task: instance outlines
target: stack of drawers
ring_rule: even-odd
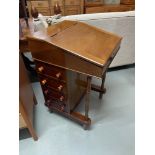
[[[44,63],[40,61],[35,61],[36,65],[36,69],[38,73],[40,81],[40,82],[43,92],[45,100],[45,105],[50,108],[54,108],[53,107],[59,110],[68,112],[68,108],[66,102],[67,100],[66,75],[65,69],[64,69],[50,65],[46,63]]]
[[[45,106],[46,106],[51,110],[53,109],[58,111],[70,113],[76,106],[78,103],[80,98],[84,95],[86,91],[86,87],[85,86],[81,86],[80,82],[81,80],[86,81],[86,76],[61,68],[51,64],[45,63],[41,61],[37,60],[35,60],[36,68],[39,78],[43,93],[45,101]]]

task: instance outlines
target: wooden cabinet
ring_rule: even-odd
[[[89,7],[86,8],[86,13],[95,13],[110,12],[120,12],[127,11],[131,11],[135,9],[135,6],[133,5],[102,5],[104,6]]]
[[[31,12],[31,6],[35,7],[38,11],[40,13],[45,16],[55,15],[54,14],[54,7],[56,3],[60,6],[61,12],[61,13],[63,16],[68,15],[80,14],[83,13],[84,4],[84,0],[40,0],[36,1],[34,0],[31,0],[27,1],[27,3],[29,12]]]
[[[95,13],[110,12],[117,12],[130,11],[135,9],[135,0],[121,0],[119,5],[117,2],[116,4],[112,4],[112,2],[107,3],[101,0],[102,1],[96,0],[85,0],[84,12],[87,13]]]

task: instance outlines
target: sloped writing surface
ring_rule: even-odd
[[[52,44],[53,44],[62,48],[68,50],[77,54],[81,56],[82,57],[87,58],[91,60],[91,59],[102,65],[103,64],[105,64],[115,48],[116,48],[117,44],[119,44],[120,40],[120,38],[116,36],[103,31],[99,31],[99,30],[86,24],[82,23],[77,23],[66,29],[60,33],[58,33],[52,37],[52,41],[51,39]]]
[[[97,28],[81,22],[73,21],[63,21],[63,22],[53,25],[47,28],[46,30],[38,32],[33,35],[34,38],[43,40],[53,45],[61,48],[68,52],[72,53],[72,54],[80,56],[80,57],[93,62],[101,66],[104,66],[113,53],[115,49],[116,48],[120,45],[121,37],[118,36],[114,34],[101,30]]]

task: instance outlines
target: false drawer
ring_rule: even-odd
[[[53,90],[48,88],[43,88],[43,92],[46,100],[50,99],[49,98],[57,100],[59,102],[65,102],[67,98],[65,94],[64,96],[64,94]]]
[[[35,60],[36,66],[36,70],[39,74],[46,75],[50,76],[56,79],[66,81],[66,73],[65,69],[63,69],[59,67],[54,66],[49,64],[38,61]]]
[[[65,92],[66,90],[66,84],[63,82],[62,81],[47,77],[48,76],[39,75],[40,83],[42,87],[49,87],[54,90],[62,92]]]
[[[45,104],[49,109],[54,108],[58,109],[62,111],[66,111],[67,113],[67,107],[65,103],[63,102],[58,102],[57,100],[50,98],[47,100],[46,100]]]

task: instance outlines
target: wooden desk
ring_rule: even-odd
[[[59,113],[83,125],[85,129],[91,124],[91,120],[88,115],[89,107],[89,94],[91,89],[99,92],[99,98],[101,99],[103,94],[106,90],[104,87],[104,83],[107,69],[115,56],[120,46],[121,41],[121,37],[86,24],[84,23],[73,21],[65,21],[49,27],[43,31],[39,31],[28,36],[28,40],[29,48],[35,61],[38,74],[42,88],[45,100],[45,105],[51,110]],[[85,115],[75,111],[76,106],[80,103],[80,101],[84,95],[86,95],[85,110]],[[91,84],[91,78],[93,77],[102,78],[101,86],[98,86]]]

